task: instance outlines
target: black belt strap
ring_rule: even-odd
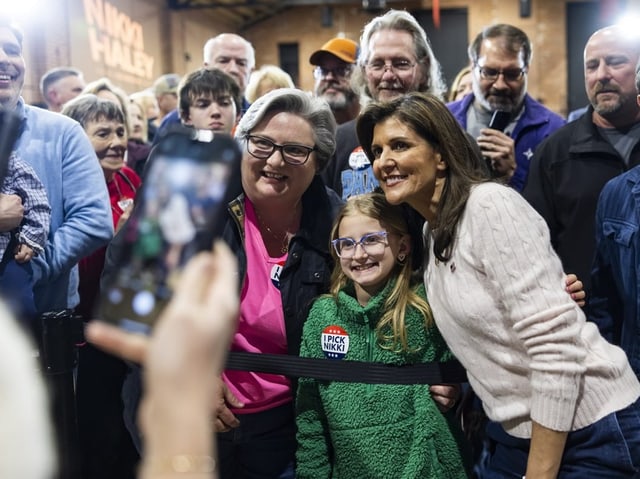
[[[225,369],[249,371],[282,375],[293,377],[309,377],[319,380],[376,384],[442,384],[467,382],[466,372],[458,361],[421,363],[401,366],[365,362],[309,358],[305,358],[288,355],[253,353],[233,351],[229,353]]]

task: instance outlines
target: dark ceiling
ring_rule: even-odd
[[[359,5],[365,10],[373,12],[383,11],[390,3],[399,3],[403,0],[281,0],[167,0],[169,8],[173,10],[203,9],[236,26],[239,31],[267,19],[285,10],[293,7],[314,6],[324,6],[329,8],[333,5]]]

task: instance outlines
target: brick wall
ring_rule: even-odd
[[[566,62],[565,5],[569,0],[531,0],[531,17],[521,19],[518,0],[440,0],[441,8],[468,8],[468,37],[471,41],[484,26],[494,23],[508,23],[523,29],[531,39],[534,51],[529,77],[529,92],[533,97],[541,100],[551,109],[565,116],[567,99],[566,91],[567,77]],[[374,15],[363,11],[358,5],[342,6],[333,5],[333,27],[322,27],[322,7],[310,6],[292,8],[242,33],[255,45],[257,58],[257,66],[267,63],[278,64],[277,44],[295,42],[299,43],[300,87],[306,90],[313,90],[312,68],[308,62],[309,55],[327,40],[340,34],[357,41],[363,27]],[[420,2],[389,3],[390,8],[431,9],[431,0]]]
[[[468,36],[470,40],[486,25],[499,22],[509,23],[523,29],[532,39],[534,53],[529,75],[529,92],[552,109],[566,115],[567,85],[565,14],[566,3],[573,0],[531,0],[531,15],[528,19],[519,17],[519,0],[440,0],[441,8],[468,8]],[[358,41],[363,27],[375,14],[363,11],[359,2],[343,5],[332,5],[332,27],[322,27],[323,6],[289,7],[275,16],[238,33],[250,40],[256,48],[256,62],[258,67],[264,64],[279,64],[278,45],[284,43],[297,43],[299,47],[299,87],[306,90],[313,89],[312,68],[307,61],[311,53],[329,39],[340,34]],[[201,10],[166,12],[166,0],[109,0],[138,21],[144,24],[146,48],[155,56],[154,75],[172,71],[183,74],[202,66],[202,46],[208,38],[224,31],[233,31],[234,27],[218,18],[215,10]],[[76,40],[81,25],[70,20],[81,7],[83,0],[48,0],[60,4],[54,11],[64,11],[65,15],[56,15],[54,23],[50,19],[25,29],[25,52],[28,68],[24,94],[28,102],[39,101],[38,83],[41,75],[50,67],[73,63],[79,49],[84,48]],[[388,7],[413,9],[432,9],[432,0],[389,2]],[[77,68],[83,69],[88,80],[93,80],[109,71],[93,71],[84,65],[74,64]],[[135,86],[123,85],[130,94]],[[637,4],[640,0],[628,0]]]

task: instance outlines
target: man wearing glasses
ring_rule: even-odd
[[[430,93],[442,99],[447,88],[442,79],[440,64],[436,59],[424,30],[413,16],[409,12],[393,9],[371,20],[364,28],[360,41],[360,51],[351,75],[351,86],[361,97],[374,100],[387,101],[413,91]],[[336,135],[336,155],[323,173],[324,182],[345,199],[357,195],[372,191],[378,184],[373,174],[371,165],[359,144],[354,119],[339,126]]]
[[[311,55],[309,60],[311,65],[315,65],[314,74],[315,82],[314,95],[327,101],[338,124],[344,123],[356,118],[360,110],[359,98],[350,86],[351,73],[356,61],[358,46],[356,42],[346,38],[333,38],[327,42],[318,50]]]
[[[522,30],[508,24],[498,24],[486,28],[478,35],[470,46],[468,52],[472,68],[472,94],[448,105],[451,111],[466,131],[476,140],[494,175],[500,178],[519,191],[524,188],[529,169],[529,162],[538,144],[553,132],[565,124],[565,120],[559,115],[551,111],[527,94],[528,74],[532,52],[530,40]],[[503,124],[499,124],[493,119],[495,111],[502,111]]]

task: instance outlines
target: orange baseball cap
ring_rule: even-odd
[[[324,44],[320,49],[316,51],[310,56],[309,60],[312,65],[319,65],[322,55],[328,53],[347,63],[353,64],[356,62],[358,51],[358,44],[350,39],[344,38],[333,38]]]

